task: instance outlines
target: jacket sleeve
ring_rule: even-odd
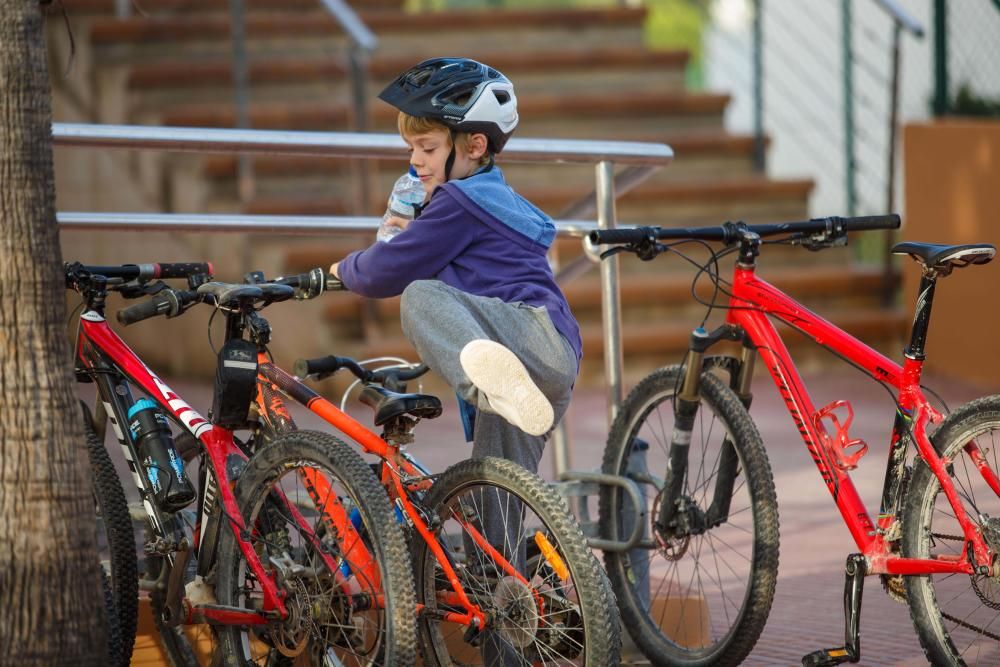
[[[413,281],[433,278],[473,241],[480,223],[463,209],[446,190],[440,188],[419,217],[413,220],[404,231],[388,242],[377,242],[365,250],[352,253],[341,262],[338,272],[344,285],[351,291],[370,298],[384,298],[398,295]]]

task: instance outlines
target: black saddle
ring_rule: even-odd
[[[434,419],[442,414],[442,406],[440,400],[435,396],[409,393],[405,394],[393,392],[377,385],[367,385],[360,394],[359,399],[362,403],[369,406],[375,411],[374,424],[379,427],[394,418],[403,415],[410,415],[417,418]]]
[[[282,301],[292,297],[295,290],[290,286],[278,284],[261,284],[257,285],[239,284],[232,284],[220,282],[208,282],[199,286],[197,292],[202,295],[207,294],[214,296],[217,304],[221,306],[235,306],[242,302],[249,303],[259,300],[270,302]]]
[[[947,276],[954,269],[976,264],[985,264],[991,261],[996,253],[995,247],[989,244],[942,245],[936,244],[911,242],[903,242],[893,246],[891,253],[909,255],[921,264],[927,270],[932,270],[943,276]]]

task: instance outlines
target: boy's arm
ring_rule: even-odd
[[[412,281],[433,278],[472,242],[479,226],[445,191],[436,195],[419,217],[410,223],[405,233],[399,235],[390,242],[378,242],[364,250],[353,253],[330,267],[332,273],[340,279],[349,290],[367,297],[382,298],[399,295]]]

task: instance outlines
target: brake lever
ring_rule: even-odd
[[[795,245],[800,245],[810,251],[819,251],[827,248],[836,247],[843,247],[848,245],[846,232],[839,230],[818,232],[810,235],[802,235],[792,242]]]
[[[612,248],[601,253],[598,257],[603,260],[614,255],[622,252],[631,251],[631,246],[617,246]]]
[[[124,298],[137,298],[143,296],[150,296],[155,295],[161,292],[165,289],[169,289],[169,287],[164,281],[158,281],[151,283],[141,283],[137,281],[133,281],[120,286],[117,290]]]

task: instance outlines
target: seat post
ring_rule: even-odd
[[[932,269],[924,268],[921,278],[911,334],[910,342],[905,351],[905,356],[915,360],[922,361],[926,358],[924,349],[931,315],[932,305],[938,274]]]

